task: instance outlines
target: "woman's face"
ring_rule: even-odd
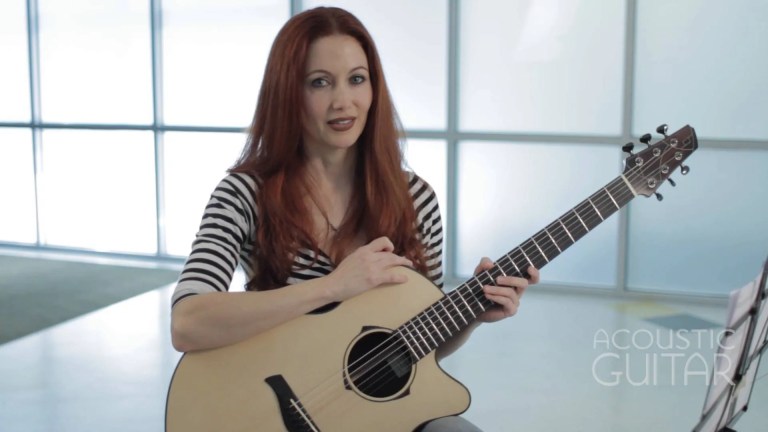
[[[333,35],[317,39],[310,45],[308,54],[304,85],[303,140],[308,151],[312,153],[348,149],[355,144],[365,127],[368,111],[372,102],[372,93],[367,58],[360,44],[353,37],[345,35]]]

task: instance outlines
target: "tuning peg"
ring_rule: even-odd
[[[656,132],[665,136],[666,138],[667,136],[668,124],[662,124],[656,128]]]
[[[683,175],[687,175],[690,171],[690,170],[689,166],[683,165],[681,165],[681,172]]]
[[[648,145],[646,146],[650,146],[650,141],[652,138],[651,134],[647,133],[646,133],[639,139],[641,143]]]
[[[658,201],[662,201],[663,199],[663,195],[657,192],[656,191],[655,195]]]
[[[674,187],[676,186],[676,182],[671,178],[669,178],[667,179],[670,184]]]
[[[634,154],[632,152],[634,145],[632,142],[628,142],[622,148],[622,150],[630,155]]]

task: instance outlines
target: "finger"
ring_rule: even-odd
[[[532,266],[529,266],[527,270],[528,274],[529,274],[530,278],[528,281],[528,284],[535,284],[539,283],[540,279],[540,275],[539,270]]]
[[[386,271],[381,273],[377,278],[376,282],[374,286],[378,286],[388,284],[395,284],[404,283],[408,281],[408,277],[404,274],[391,271]]]
[[[394,251],[394,246],[390,239],[386,236],[382,236],[372,241],[364,247],[368,248],[372,251],[377,252],[383,251],[386,252],[390,252]]]
[[[490,294],[486,294],[486,297],[498,305],[502,309],[505,316],[511,316],[517,313],[518,308],[518,304],[512,301],[509,297]]]
[[[483,257],[480,262],[476,267],[474,273],[475,274],[477,274],[484,270],[487,270],[493,267],[494,263],[487,257]]]
[[[384,267],[384,268],[388,268],[398,266],[402,266],[413,267],[413,263],[410,259],[391,253],[380,253],[377,259],[378,263]]]
[[[515,288],[519,293],[522,289],[524,291],[529,284],[528,280],[523,278],[508,276],[501,276],[496,279],[497,285]]]
[[[515,304],[519,304],[519,295],[515,288],[507,287],[502,287],[489,285],[483,287],[484,292],[487,294],[509,299]]]

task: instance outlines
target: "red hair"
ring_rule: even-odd
[[[337,264],[344,258],[343,253],[352,244],[358,232],[363,232],[368,242],[380,236],[388,236],[395,246],[395,253],[408,257],[423,275],[427,270],[423,246],[417,236],[416,215],[406,176],[402,168],[402,156],[399,144],[402,130],[387,88],[380,60],[372,38],[360,21],[350,13],[338,8],[319,7],[299,14],[291,18],[278,33],[270,52],[256,109],[243,153],[231,171],[252,174],[259,181],[255,198],[258,209],[256,234],[253,260],[256,276],[246,285],[249,290],[273,289],[283,286],[290,275],[294,256],[299,248],[308,248],[319,254],[319,247],[309,228],[313,226],[311,214],[303,197],[310,190],[304,170],[305,157],[302,142],[303,83],[309,46],[317,39],[332,35],[349,35],[359,42],[367,58],[373,95],[364,130],[355,146],[357,153],[352,199],[343,225],[339,229],[329,255]]]

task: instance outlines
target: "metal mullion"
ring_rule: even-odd
[[[156,256],[167,256],[165,221],[164,177],[164,150],[163,133],[160,129],[164,122],[163,118],[162,57],[162,0],[150,0],[150,21],[152,78],[153,122],[152,126],[154,142],[154,162],[156,209]]]
[[[221,126],[194,126],[172,125],[158,125],[157,130],[164,132],[174,131],[172,132],[205,132],[228,133],[242,133],[247,130],[247,127]]]
[[[32,122],[4,122],[0,121],[0,128],[32,128],[33,126]]]
[[[459,220],[457,196],[458,170],[458,102],[459,44],[459,21],[460,7],[459,0],[448,0],[448,25],[447,92],[446,157],[447,189],[446,193],[447,207],[446,212],[450,226],[444,226],[444,263],[444,276],[445,280],[455,279],[457,272],[456,266],[458,261],[458,227]]]
[[[30,121],[29,125],[32,136],[34,193],[35,193],[36,247],[41,247],[44,234],[44,226],[41,222],[40,201],[40,174],[42,170],[42,149],[41,130],[37,126],[41,121],[41,105],[39,75],[39,17],[37,0],[27,0],[26,4],[27,8],[28,66],[30,98]]]
[[[623,142],[629,142],[632,138],[632,119],[633,115],[635,48],[636,32],[636,13],[637,5],[636,0],[627,0],[625,39],[624,78],[623,99],[622,134]],[[616,259],[616,291],[621,294],[627,294],[628,276],[628,255],[630,222],[629,217],[629,209],[627,205],[618,212],[619,221],[618,252]],[[620,153],[619,159],[623,161],[624,155]]]
[[[303,1],[301,0],[289,0],[290,17],[291,16],[293,16],[303,11]]]
[[[16,243],[0,243],[0,252],[4,253],[11,252],[19,252],[15,255],[21,256],[25,254],[37,254],[53,256],[84,257],[102,260],[102,258],[132,261],[146,263],[166,264],[172,266],[177,267],[183,264],[186,258],[171,255],[159,256],[155,254],[151,254],[99,251],[86,248],[82,248],[63,246],[47,246],[49,245],[38,246]]]

